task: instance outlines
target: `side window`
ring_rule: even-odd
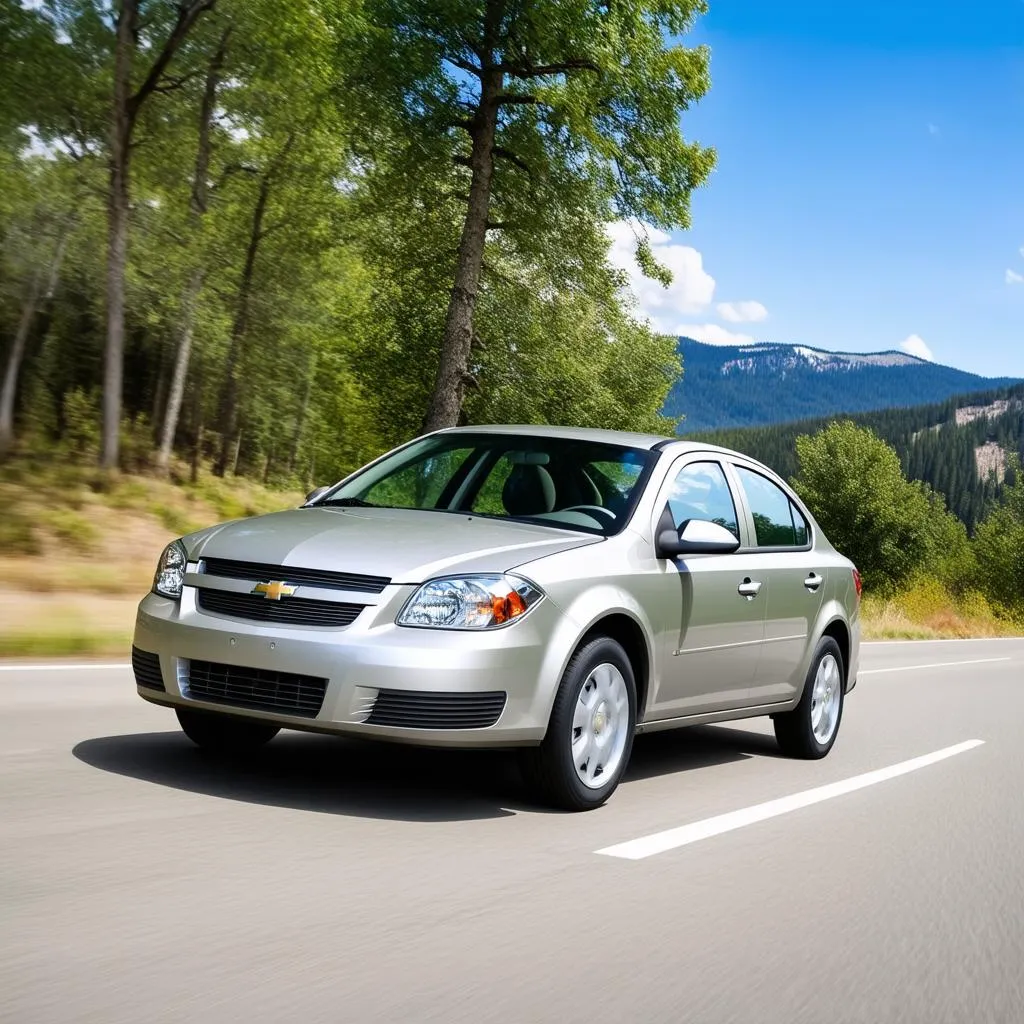
[[[736,509],[729,486],[721,466],[715,462],[694,462],[682,468],[673,481],[669,494],[668,502],[677,530],[686,520],[693,519],[710,521],[722,526],[740,539]]]
[[[809,543],[810,536],[807,522],[800,511],[790,502],[791,511],[795,530],[797,546],[803,546]]]
[[[740,479],[751,509],[758,547],[795,547],[805,545],[808,540],[808,529],[807,524],[800,512],[794,507],[787,494],[775,483],[758,473],[741,466],[735,466],[736,471]]]

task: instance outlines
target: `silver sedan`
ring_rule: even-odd
[[[855,566],[832,547],[800,499],[769,469],[734,451],[673,439],[611,431],[531,426],[489,426],[444,430],[414,439],[311,497],[301,507],[210,527],[170,543],[159,560],[152,589],[139,605],[132,653],[139,696],[175,709],[182,728],[200,746],[225,755],[253,751],[283,728],[351,734],[413,744],[519,747],[525,774],[548,803],[578,811],[606,802],[624,775],[635,733],[770,714],[781,749],[798,758],[821,758],[832,748],[858,668],[860,579]]]

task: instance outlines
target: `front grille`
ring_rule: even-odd
[[[488,728],[496,723],[504,707],[507,694],[503,691],[477,692],[428,692],[381,688],[366,723],[373,725],[423,729],[467,729]]]
[[[319,713],[326,693],[327,679],[296,674],[192,660],[189,664],[188,677],[188,697],[223,705],[280,712],[301,717],[314,718]]]
[[[204,572],[208,575],[236,579],[251,580],[255,582],[277,580],[293,585],[303,585],[323,588],[378,593],[382,592],[391,582],[390,578],[366,575],[333,572],[325,570],[302,568],[215,558],[203,558]]]
[[[324,601],[312,599],[289,597],[278,600],[269,600],[261,595],[209,589],[199,589],[197,599],[198,605],[202,610],[218,614],[255,621],[301,625],[332,627],[340,627],[350,625],[365,606],[357,604]]]
[[[160,664],[159,655],[143,651],[132,645],[132,665],[137,685],[156,690],[165,691]]]

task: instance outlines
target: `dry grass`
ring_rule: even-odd
[[[1024,635],[1024,623],[997,614],[982,595],[975,592],[959,598],[950,595],[937,581],[926,579],[917,583],[906,591],[886,600],[866,594],[862,606],[863,638],[867,640],[976,638]]]
[[[204,478],[195,486],[133,475],[103,476],[85,467],[18,461],[0,469],[0,656],[80,654],[126,654],[129,650],[136,605],[149,588],[159,551],[174,537],[216,523],[298,505],[304,496],[300,492],[272,490],[247,481]]]

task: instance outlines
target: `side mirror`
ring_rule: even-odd
[[[308,493],[304,503],[307,504],[324,494],[330,489],[328,486],[320,486]]]
[[[656,541],[656,552],[659,558],[672,558],[688,554],[732,553],[738,549],[740,542],[730,531],[716,523],[704,520],[691,519],[684,522],[678,532],[670,527],[659,529]]]

